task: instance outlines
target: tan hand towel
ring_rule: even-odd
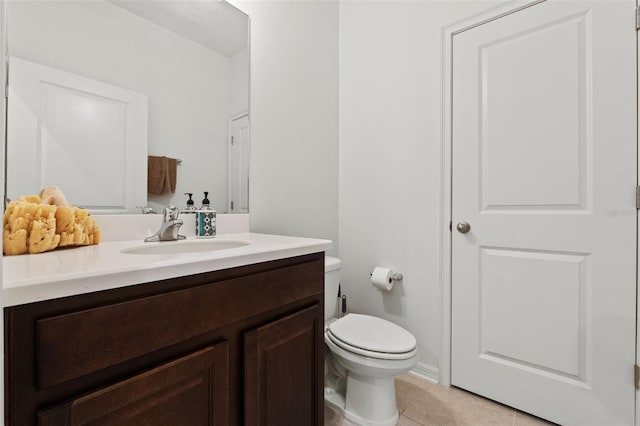
[[[148,156],[148,193],[152,195],[161,195],[175,193],[177,173],[177,160],[172,158],[153,156]]]
[[[175,192],[177,176],[177,166],[178,162],[177,159],[171,158],[167,158],[167,172],[165,180],[165,191],[167,191],[173,194]]]

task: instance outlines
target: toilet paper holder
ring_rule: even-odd
[[[403,280],[403,276],[402,274],[398,272],[394,272],[394,273],[391,277],[390,275],[390,280],[391,280],[395,282],[401,281]],[[374,275],[373,274],[371,271],[370,276],[370,277]]]

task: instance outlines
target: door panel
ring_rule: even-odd
[[[580,362],[586,349],[579,344],[586,341],[585,331],[584,304],[581,294],[585,294],[585,282],[583,278],[588,268],[588,258],[579,254],[559,254],[527,251],[481,248],[482,287],[480,293],[481,300],[480,309],[487,313],[480,324],[480,351],[483,357],[498,362],[510,362],[522,367],[536,368],[556,375],[584,379],[584,367]],[[554,303],[547,303],[552,295]]]
[[[322,422],[323,398],[323,358],[317,355],[323,353],[322,318],[322,305],[317,304],[260,327],[245,334],[245,425],[318,425],[318,418]]]
[[[587,50],[585,13],[580,13],[513,34],[511,30],[500,34],[485,45],[477,47],[479,56],[480,100],[483,104],[479,111],[482,130],[481,146],[482,188],[481,195],[482,209],[564,209],[568,206],[580,208],[584,195],[587,168],[586,157],[588,140],[586,128],[590,122],[587,112],[592,101],[586,79],[590,60]],[[540,179],[541,170],[545,175],[545,179]]]
[[[454,35],[452,74],[453,158],[452,175],[452,384],[562,424],[632,424],[634,405],[633,377],[635,324],[636,213],[633,196],[636,183],[636,89],[634,1],[559,1],[549,0]],[[455,223],[469,221],[472,230],[464,234],[455,230]]]

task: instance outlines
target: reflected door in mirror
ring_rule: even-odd
[[[12,178],[7,181],[7,195],[11,200],[23,195],[36,194],[45,186],[54,185],[63,189],[70,203],[87,208],[96,213],[120,213],[134,210],[135,206],[146,204],[147,99],[146,95],[12,56],[9,61],[10,71],[7,126],[8,139],[14,141],[7,149],[8,173]]]
[[[229,197],[228,212],[233,213],[248,213],[249,209],[249,145],[249,119],[247,113],[242,113],[230,119],[229,132],[230,136],[229,151]]]

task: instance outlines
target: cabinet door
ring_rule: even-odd
[[[109,425],[168,426],[226,425],[228,412],[227,395],[227,343],[223,342],[164,364],[126,380],[79,397],[55,408],[38,413],[38,425],[43,426]]]
[[[245,334],[245,425],[271,425],[275,426],[290,425],[322,425],[323,421],[323,357],[324,349],[322,337],[323,323],[322,308],[320,303],[265,325]]]

